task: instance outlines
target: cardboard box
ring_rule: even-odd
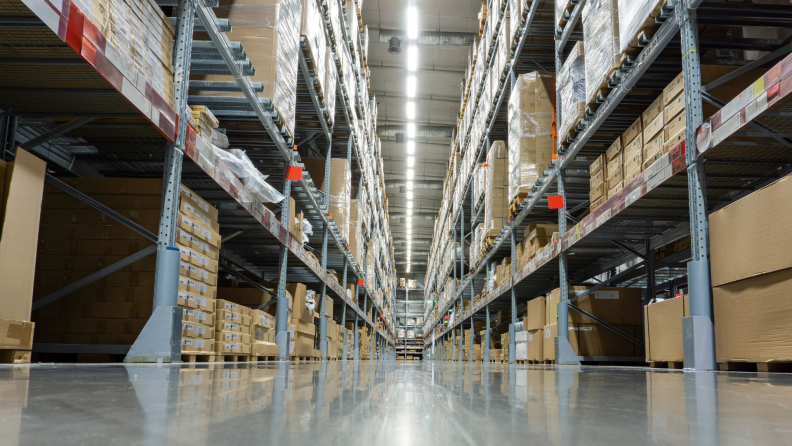
[[[792,234],[789,230],[792,219],[792,203],[789,199],[792,194],[792,176],[787,176],[709,215],[710,226],[711,278],[713,287],[786,269],[792,267],[792,253],[788,248],[792,243]]]
[[[642,325],[642,288],[625,288],[603,287],[577,300],[572,304],[607,323],[615,325]],[[569,313],[569,321],[584,324],[590,324],[595,322],[572,309]]]
[[[247,344],[251,344],[251,335],[232,331],[215,331],[214,336],[215,342],[240,343]]]
[[[44,161],[24,150],[18,148],[15,162],[11,163],[0,162],[0,183],[3,183],[0,205],[0,281],[2,288],[0,295],[0,318],[16,321],[30,321],[36,266],[36,250],[39,234],[39,224],[46,166]]]
[[[351,188],[351,172],[349,163],[346,158],[331,158],[330,163],[330,172],[329,191],[325,191],[325,168],[326,160],[322,158],[302,158],[302,162],[313,180],[316,187],[324,193],[329,194],[329,212],[343,237],[348,241],[350,237],[349,226],[350,210]]]
[[[636,344],[605,327],[598,324],[577,324],[576,329],[580,356],[625,356],[629,357],[638,356],[644,356],[644,351]],[[634,337],[640,341],[643,336],[640,326],[632,325],[614,325],[614,327],[627,334]]]
[[[624,161],[624,165],[623,169],[626,177],[626,172],[633,172],[637,168],[640,170],[643,161],[642,152],[640,149],[625,156]]]
[[[589,169],[590,173],[592,175],[592,179],[595,173],[600,171],[605,164],[606,163],[605,156],[601,155],[591,164]],[[617,142],[619,141],[618,139]]]
[[[278,356],[279,352],[278,346],[274,343],[270,342],[256,342],[251,345],[251,356]]]
[[[182,322],[182,338],[194,338],[213,339],[214,333],[214,326],[210,326],[199,323],[186,321],[188,322]],[[138,331],[138,333],[142,330],[142,325]]]
[[[685,97],[684,92],[680,92],[677,96],[667,103],[665,107],[665,112],[666,116],[671,117],[677,115],[685,109]]]
[[[555,339],[558,335],[558,327],[556,323],[543,327],[543,335],[544,333],[542,351],[544,360],[555,360]],[[568,327],[569,333],[569,342],[572,349],[576,354],[579,354],[578,338],[575,324],[570,323]]]
[[[610,178],[610,175],[618,169],[623,166],[624,162],[624,156],[623,158],[624,151],[616,153],[613,158],[608,162],[606,171],[608,174],[608,178]]]
[[[622,151],[623,146],[621,137],[620,139],[616,139],[606,151],[604,163],[605,164]]]
[[[529,331],[542,329],[546,324],[546,319],[545,296],[540,296],[527,302],[527,315],[524,319],[524,329]]]
[[[648,158],[649,155],[653,154],[658,151],[663,149],[665,143],[665,139],[664,132],[660,132],[652,138],[647,140],[645,140],[642,152],[642,161]]]
[[[12,320],[8,319],[0,319],[0,349],[9,349],[32,350],[33,336],[35,324],[33,322]]]
[[[599,184],[599,185],[595,187],[590,190],[590,202],[593,203],[597,200],[605,195],[606,188],[606,184]]]
[[[681,73],[664,89],[663,96],[666,104],[667,104],[676,98],[678,94],[682,93],[684,90],[683,73]]]
[[[287,289],[291,294],[294,301],[292,307],[291,306],[292,313],[291,315],[292,319],[298,319],[304,322],[309,322],[313,323],[313,314],[307,311],[306,306],[306,286],[301,283],[291,283],[287,285]]]
[[[646,349],[646,362],[683,362],[683,337],[682,318],[689,315],[689,303],[686,295],[674,298],[644,306],[644,333]]]
[[[643,163],[643,170],[645,170],[664,155],[666,153],[664,148],[659,150],[658,150],[653,153],[648,155],[645,159]]]
[[[686,125],[686,115],[684,111],[683,112],[667,120],[664,130],[664,135],[666,140],[670,140],[676,134],[685,129]]]
[[[792,285],[792,267],[713,287],[713,303],[715,327],[716,361],[720,363],[727,362],[757,362],[792,361],[792,312],[792,301],[789,297],[789,290]]]
[[[664,100],[664,95],[661,93],[653,103],[643,112],[642,117],[642,122],[644,129],[652,123],[656,118],[660,114],[664,108],[665,103]]]
[[[560,301],[560,289],[556,288],[547,295],[545,303],[546,314],[545,317],[546,322],[552,322],[547,326],[557,323],[557,307]],[[568,286],[568,295],[570,299],[574,297],[581,292],[586,290],[590,287],[584,286]],[[570,310],[569,314],[571,314]]]
[[[643,137],[643,141],[649,140],[662,131],[665,125],[665,114],[663,110],[661,110],[652,121],[644,126]]]
[[[529,330],[527,338],[527,360],[535,360],[539,361],[544,359],[543,355],[544,333],[544,327],[536,330]]]
[[[599,198],[595,201],[592,201],[590,207],[590,211],[592,211],[603,204],[607,199],[607,197],[603,195],[603,196]]]
[[[623,169],[620,165],[620,167],[609,170],[607,188],[608,186],[608,191],[620,185],[624,178]]]
[[[672,149],[676,147],[680,144],[685,141],[685,133],[686,129],[683,128],[675,135],[669,139],[667,139],[664,143],[663,149],[664,153],[668,153]]]
[[[642,133],[637,136],[631,141],[627,144],[625,144],[625,151],[628,153],[632,153],[638,150],[641,150],[644,144],[643,134]]]
[[[642,134],[643,129],[641,120],[643,119],[640,116],[628,129],[622,136],[621,139],[622,146],[627,146],[631,142],[638,136]]]
[[[607,197],[609,199],[614,196],[623,188],[624,182],[625,181],[621,181],[617,183],[616,183],[613,188],[609,189]]]

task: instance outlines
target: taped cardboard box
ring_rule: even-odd
[[[646,362],[683,362],[683,326],[682,318],[689,316],[689,303],[687,295],[678,297],[654,303],[644,307],[644,331],[646,350]]]
[[[576,324],[576,330],[580,356],[605,356],[628,357],[644,357],[644,349],[613,331],[599,324]],[[640,325],[612,325],[626,334],[635,338],[640,341],[643,339],[643,333]]]
[[[0,319],[0,349],[9,349],[32,350],[33,335],[35,325],[33,322],[4,319]]]
[[[540,296],[527,302],[527,314],[524,319],[523,317],[524,329],[529,331],[542,329],[546,324],[546,317],[545,296]]]
[[[330,163],[329,202],[329,212],[343,237],[348,243],[350,236],[349,230],[350,210],[351,188],[351,174],[349,162],[344,158],[331,158]],[[324,193],[329,193],[324,190],[325,186],[325,168],[326,160],[321,158],[303,158],[302,162],[309,173],[316,187]]]
[[[542,352],[544,360],[555,360],[555,339],[558,335],[558,328],[557,324],[551,324],[543,328],[543,341]],[[569,323],[568,329],[569,333],[568,341],[575,354],[579,354],[578,337],[576,329],[576,324]]]

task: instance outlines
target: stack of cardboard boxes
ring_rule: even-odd
[[[350,241],[351,187],[351,176],[350,165],[346,158],[331,158],[330,163],[330,172],[329,191],[325,191],[325,170],[326,160],[321,158],[303,158],[302,162],[309,173],[316,187],[324,193],[325,197],[329,197],[329,212],[340,233],[349,245]]]
[[[216,304],[215,341],[215,353],[219,355],[250,355],[251,345],[251,323],[250,308],[242,305],[220,299],[217,299]]]
[[[488,155],[486,184],[485,195],[485,207],[484,238],[494,238],[508,222],[509,214],[508,209],[510,204],[508,190],[509,186],[508,157],[508,151],[506,145],[503,141],[495,141],[492,146]]]
[[[152,245],[148,239],[53,187],[48,187],[44,197],[39,237],[35,297],[41,298],[102,268]],[[42,331],[36,342],[132,345],[152,312],[156,256],[152,254],[37,311],[35,317]],[[181,254],[178,305],[184,309],[184,322],[190,325],[185,332],[185,338],[211,339],[213,330],[219,244],[217,210],[182,185],[179,203],[177,241]],[[161,179],[63,179],[66,183],[155,233],[159,224],[162,188]]]
[[[605,322],[614,326],[623,332],[640,340],[643,339],[641,289],[635,288],[601,288],[571,303]],[[638,346],[576,311],[570,310],[568,316],[569,343],[574,351],[581,356],[625,356],[629,357],[644,356],[644,349]],[[547,324],[544,328],[542,351],[545,360],[555,360],[555,338],[558,334],[557,319],[557,307],[560,300],[560,290],[556,289],[547,296],[545,303],[545,320]],[[569,299],[589,288],[584,286],[569,286]],[[529,319],[531,313],[529,308]]]
[[[174,93],[172,55],[175,32],[174,26],[165,15],[157,3],[151,0],[79,0],[74,3],[106,38],[106,42],[110,43],[114,51],[102,48],[108,56],[113,55],[112,60],[122,65],[121,74],[132,78],[132,85],[145,85],[162,96],[170,107],[174,108]]]
[[[218,211],[186,187],[181,186],[178,219],[178,240],[177,245],[181,254],[178,299],[178,306],[183,309],[183,327],[182,352],[213,352],[218,344],[212,342],[217,321],[215,317],[219,250],[220,242],[218,218]]]
[[[0,266],[0,281],[2,288],[0,295],[0,363],[26,363],[30,361],[30,352],[32,348],[34,324],[31,320],[31,308],[34,292],[34,273],[36,261],[36,246],[39,233],[39,224],[46,167],[46,163],[23,149],[18,148],[14,163],[0,160]],[[68,249],[67,242],[63,241],[60,248]]]
[[[317,357],[316,340],[316,327],[314,317],[314,313],[306,308],[306,304],[307,290],[305,285],[300,283],[287,284],[287,289],[293,297],[294,300],[291,311],[291,323],[293,330],[290,328],[293,340],[290,346],[289,356],[306,357]]]
[[[546,247],[552,243],[555,243],[558,239],[558,226],[553,224],[529,224],[524,231],[524,240],[518,243],[515,250],[517,258],[515,265],[515,269],[519,269],[526,264],[532,259],[543,252]]]

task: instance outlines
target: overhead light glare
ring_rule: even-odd
[[[406,92],[407,96],[411,98],[415,97],[416,91],[416,77],[413,75],[411,75],[407,77]]]
[[[407,119],[411,120],[415,119],[415,103],[412,101],[410,101],[406,103],[406,113]]]
[[[415,125],[413,122],[409,122],[406,127],[407,137],[410,138],[414,138],[415,136]]]
[[[411,155],[415,153],[415,142],[411,140],[410,140],[408,141],[407,142],[407,153]]]
[[[411,156],[407,158],[407,163],[408,167],[414,167],[415,163],[415,158]]]
[[[412,201],[408,201],[407,204],[407,206],[410,210],[413,206],[413,205]]]
[[[418,12],[416,7],[407,7],[407,36],[410,39],[418,39]]]
[[[410,45],[407,50],[407,71],[413,72],[417,70],[418,60],[418,50],[416,45]]]
[[[412,191],[408,191],[407,194],[407,198],[410,200],[414,199],[413,198],[413,193]],[[408,224],[409,226],[409,223]]]
[[[413,189],[413,182],[411,181],[407,181],[407,189],[408,191],[412,191]]]

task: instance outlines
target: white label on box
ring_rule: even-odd
[[[194,331],[194,325],[190,324],[183,323],[183,330],[190,331]]]
[[[205,341],[201,339],[195,339],[193,345],[197,348],[204,348],[205,346]]]
[[[588,326],[584,327],[577,327],[576,329],[579,331],[592,331],[593,329],[592,327]],[[572,329],[571,327],[570,330]]]
[[[546,338],[550,338],[550,328],[548,327],[544,329],[544,337]]]
[[[238,371],[236,370],[224,370],[223,373],[223,379],[237,379],[239,378]]]
[[[213,239],[212,238],[212,235],[211,231],[201,227],[199,227],[202,237],[203,236],[209,240]]]
[[[528,341],[532,341],[532,333],[530,332],[528,332]]]
[[[188,285],[188,286],[190,285],[189,281],[190,283],[189,279],[180,276],[179,279],[179,283],[184,285]]]
[[[196,213],[200,218],[201,221],[207,226],[211,227],[211,225],[212,221],[207,217],[202,214],[196,212]]]
[[[207,318],[207,314],[204,312],[199,311],[195,311],[195,315],[196,319],[203,321],[205,321]]]
[[[238,343],[234,343],[228,344],[230,343],[225,343],[223,347],[227,350],[239,349],[239,345]]]
[[[237,304],[234,304],[229,302],[225,302],[224,304],[224,308],[235,311],[238,311],[239,307]]]
[[[619,291],[613,291],[615,290],[607,291],[602,291],[598,290],[596,291],[595,292],[595,299],[619,299]]]
[[[192,285],[200,291],[205,293],[208,292],[208,286],[202,283],[197,282],[193,282],[194,285]]]
[[[240,337],[238,333],[225,333],[224,335],[225,339],[238,340],[239,340]]]
[[[193,340],[188,338],[183,338],[182,341],[182,345],[192,346],[193,344]]]
[[[196,268],[196,272],[198,275],[200,277],[206,280],[208,280],[209,276],[209,273],[205,270]]]
[[[259,327],[256,327],[256,333],[255,335],[256,339],[264,339],[266,335],[263,329]]]
[[[198,326],[194,326],[194,333],[199,334],[205,334],[206,332],[206,327],[201,325],[196,325]]]
[[[186,310],[183,310],[185,314],[187,314],[189,316],[193,316],[195,312],[193,311],[195,310],[184,309]]]
[[[208,300],[205,298],[196,296],[195,298],[197,305],[201,306],[205,306],[204,307],[208,305]]]
[[[225,322],[223,326],[224,326],[225,329],[232,330],[237,330],[239,329],[239,325],[237,324]]]

